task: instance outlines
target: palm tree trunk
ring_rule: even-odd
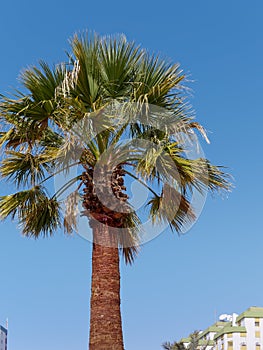
[[[109,227],[98,222],[92,226],[93,230],[92,276],[91,298],[90,317],[90,327],[89,350],[124,350],[121,319],[120,304],[120,282],[119,259],[119,251],[117,247],[116,240]]]

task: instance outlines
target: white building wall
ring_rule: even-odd
[[[240,350],[241,348],[241,343],[245,342],[246,344],[246,337],[242,337],[241,338],[240,333],[234,333],[233,336],[233,350]]]
[[[247,330],[247,349],[255,349],[257,343],[260,344],[262,349],[263,349],[263,323],[263,319],[259,319],[260,325],[258,326],[255,325],[255,318],[245,318],[244,320],[244,324]],[[256,336],[256,332],[258,332],[260,333],[260,337]]]
[[[0,350],[7,350],[7,335],[5,331],[0,327]]]
[[[260,338],[256,338],[256,342],[260,343],[260,348],[263,349],[263,319],[261,319],[263,318],[259,319],[260,324],[257,328],[255,325],[255,331],[259,331],[260,333]]]
[[[255,349],[255,344],[256,340],[255,335],[255,319],[253,318],[245,318],[244,320],[244,324],[246,328],[247,332],[247,349]]]

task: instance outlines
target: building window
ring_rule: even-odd
[[[243,350],[247,350],[247,345],[245,344],[241,344],[241,345],[240,349]]]
[[[229,350],[233,350],[233,341],[228,341],[228,344],[227,349]]]
[[[240,333],[240,337],[246,337],[246,333],[245,332],[241,332],[243,333]]]
[[[256,331],[255,333],[255,337],[258,338],[260,338],[260,331]]]
[[[228,334],[227,335],[228,338],[232,338],[232,333],[230,333]]]
[[[255,327],[259,327],[260,323],[259,325],[259,319],[257,318],[255,318]]]
[[[258,344],[256,344],[256,350],[261,350],[261,346]]]

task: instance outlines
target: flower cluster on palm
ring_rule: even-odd
[[[0,115],[3,126],[0,141],[3,153],[0,171],[2,177],[15,183],[19,192],[0,197],[0,213],[2,220],[10,216],[17,219],[24,235],[36,237],[50,235],[63,226],[66,233],[71,233],[77,226],[78,202],[82,204],[81,214],[87,217],[93,230],[93,266],[91,312],[90,349],[123,349],[119,302],[119,250],[122,250],[126,262],[131,263],[138,252],[137,232],[140,227],[140,218],[130,205],[123,176],[128,176],[138,181],[149,190],[152,196],[145,205],[153,222],[164,221],[179,233],[186,222],[195,220],[195,214],[190,201],[192,188],[198,191],[229,189],[229,182],[223,171],[204,158],[189,159],[185,154],[184,144],[173,136],[177,133],[191,139],[198,129],[205,137],[203,127],[193,121],[181,87],[184,76],[178,66],[154,56],[122,37],[100,37],[96,35],[86,35],[71,40],[72,54],[68,56],[69,62],[52,67],[40,61],[40,68],[34,67],[26,69],[22,74],[21,78],[25,91],[15,93],[13,97],[1,96]],[[68,174],[73,166],[83,169],[50,196],[50,180],[59,173]]]

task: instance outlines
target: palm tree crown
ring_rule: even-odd
[[[107,226],[115,234],[112,244],[122,250],[126,262],[132,263],[138,249],[138,230],[140,226],[140,217],[130,205],[124,182],[124,176],[135,179],[149,190],[151,197],[144,205],[153,223],[166,222],[179,233],[186,222],[195,221],[195,212],[191,205],[191,191],[228,190],[230,186],[226,175],[221,168],[213,165],[205,157],[188,158],[183,139],[193,140],[198,130],[206,137],[203,129],[198,123],[194,122],[182,88],[182,82],[185,77],[177,64],[172,64],[127,41],[124,37],[101,37],[94,35],[74,36],[71,42],[72,53],[69,57],[69,63],[51,67],[41,60],[40,67],[27,68],[20,76],[24,91],[15,93],[13,97],[1,96],[0,115],[3,126],[0,139],[3,155],[0,170],[1,176],[17,186],[17,192],[0,197],[0,213],[2,220],[10,216],[17,219],[24,235],[36,237],[50,235],[63,226],[66,233],[71,233],[77,226],[76,209],[80,201],[82,207],[81,214],[87,217],[94,232],[93,241],[99,243],[100,235],[95,233],[97,227]],[[59,173],[64,173],[67,180],[62,187],[51,193],[50,180]],[[75,166],[82,169],[69,179],[70,169]],[[110,245],[105,237],[104,245]]]
[[[90,218],[96,216],[91,206],[98,205],[97,195],[93,192],[92,173],[96,164],[104,152],[110,148],[115,151],[122,136],[128,133],[131,137],[150,141],[152,146],[142,148],[142,143],[136,147],[134,142],[121,147],[120,163],[115,170],[115,185],[111,184],[115,196],[127,200],[127,196],[123,194],[123,176],[127,174],[145,182],[150,181],[153,196],[148,203],[152,219],[169,220],[170,225],[179,232],[185,221],[194,219],[194,214],[187,199],[187,191],[194,187],[201,191],[207,189],[214,190],[230,188],[225,175],[218,167],[212,166],[205,158],[187,159],[184,155],[184,148],[179,141],[171,139],[169,127],[182,130],[188,137],[196,129],[203,130],[188,114],[188,108],[183,99],[180,82],[185,78],[177,65],[172,65],[147,53],[132,43],[128,43],[124,37],[114,38],[102,38],[96,36],[76,38],[72,40],[73,55],[68,66],[64,64],[51,68],[44,62],[40,62],[40,69],[36,67],[26,69],[20,77],[27,93],[17,93],[13,99],[2,96],[1,109],[1,117],[5,127],[1,134],[1,145],[5,152],[1,167],[1,175],[24,189],[12,195],[1,197],[0,203],[1,217],[17,216],[24,235],[36,236],[50,234],[63,224],[61,214],[59,196],[55,194],[48,196],[45,186],[45,180],[73,163],[72,149],[80,157],[74,161],[83,167],[83,176],[79,175],[74,180],[86,186],[86,194],[81,194],[87,214]],[[93,141],[87,138],[81,145],[82,152],[78,153],[73,142],[68,136],[76,124],[84,127],[86,133],[91,133],[83,121],[92,122]],[[141,108],[140,118],[128,119],[123,111],[113,117],[109,115],[109,105],[112,113],[117,110],[112,107],[113,101],[125,106],[127,116],[132,108]],[[164,190],[178,207],[176,215],[169,217],[169,211],[161,201]],[[165,115],[154,115],[150,113],[146,117],[146,110],[149,105],[167,108]],[[73,223],[69,218],[63,222],[66,232],[71,232]],[[134,213],[125,217],[131,226],[136,224],[136,218]],[[156,193],[153,181],[159,182],[160,193]],[[176,173],[171,168],[171,161],[176,169]],[[154,129],[154,122],[159,127]],[[79,186],[80,192],[83,187]]]
[[[205,350],[212,347],[211,346],[209,340],[205,341],[200,341],[200,331],[197,330],[192,333],[191,333],[187,339],[187,345],[185,345],[184,341],[169,343],[171,342],[166,342],[162,344],[162,347],[166,350],[187,350],[185,349],[192,350]]]

